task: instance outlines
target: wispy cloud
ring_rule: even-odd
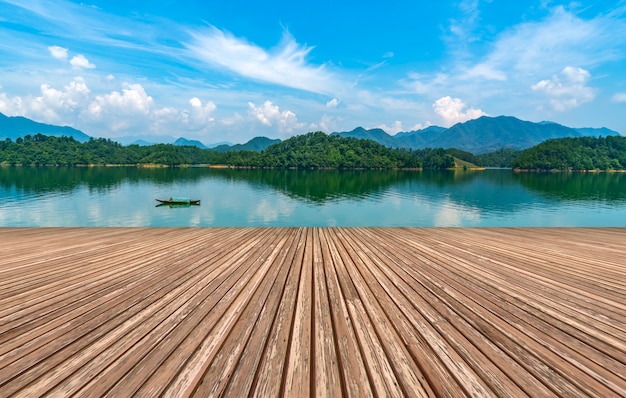
[[[212,27],[199,32],[190,32],[192,40],[187,46],[191,56],[201,60],[212,66],[216,66],[253,80],[268,83],[289,87],[316,93],[331,94],[344,85],[323,65],[312,65],[307,62],[306,57],[314,48],[298,44],[289,33],[285,32],[282,41],[273,49],[268,51],[243,39],[238,38],[227,32]]]
[[[551,79],[544,79],[531,86],[533,90],[545,93],[548,97],[553,108],[558,111],[565,111],[574,108],[591,101],[595,98],[595,90],[586,85],[591,76],[589,72],[581,68],[566,66],[558,75],[554,75]]]
[[[612,96],[612,101],[618,103],[625,103],[626,101],[626,93],[622,92],[618,93],[617,93]]]
[[[626,42],[626,24],[624,20],[605,16],[599,16],[593,19],[583,19],[559,6],[555,8],[547,18],[541,21],[522,23],[507,31],[497,38],[492,50],[484,59],[467,69],[469,77],[479,76],[499,80],[503,80],[513,74],[516,78],[548,72],[555,73],[567,65],[578,65],[582,67],[591,67],[624,57],[623,46]]]

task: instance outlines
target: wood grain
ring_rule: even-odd
[[[306,396],[327,397],[424,396],[556,396],[625,397],[626,387],[626,228],[113,228],[0,228],[0,397],[67,396],[199,396]]]

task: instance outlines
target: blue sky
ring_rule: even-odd
[[[50,124],[70,125],[96,137],[141,136],[181,136],[208,144],[225,141],[239,144],[259,135],[278,139],[319,130],[327,132],[379,127],[391,134],[437,125],[445,127],[484,115],[509,115],[536,122],[548,120],[574,127],[606,127],[626,133],[626,1],[466,0],[372,2],[329,0],[305,3],[289,1],[260,2],[244,1],[134,1],[0,0],[0,112],[12,116],[19,115]]]

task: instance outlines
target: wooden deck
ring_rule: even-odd
[[[51,228],[17,229],[0,229],[0,396],[213,396],[359,396],[424,396],[626,397],[626,229],[284,228]]]

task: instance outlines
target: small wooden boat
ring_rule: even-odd
[[[184,197],[171,197],[168,199],[155,199],[162,205],[200,205],[200,200],[198,199],[192,199]]]

